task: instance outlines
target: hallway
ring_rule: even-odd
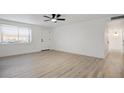
[[[104,68],[103,69],[103,74],[104,76],[102,77],[109,77],[107,78],[112,77],[119,77],[117,78],[122,77],[124,77],[124,57],[123,53],[118,52],[114,51],[111,51],[108,55],[105,60]]]

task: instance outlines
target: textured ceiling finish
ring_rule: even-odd
[[[66,18],[66,21],[59,21],[56,23],[54,23],[50,21],[44,22],[45,19],[48,19],[43,17],[45,15],[52,16],[48,14],[0,14],[0,18],[3,19],[13,21],[26,23],[38,25],[51,27],[55,27],[59,25],[65,25],[65,24],[77,22],[90,20],[99,18],[110,17],[115,16],[115,14],[61,14],[63,15],[59,18]]]

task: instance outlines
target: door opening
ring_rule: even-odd
[[[120,19],[116,20],[112,20],[108,25],[108,36],[109,46],[108,44],[109,48],[109,51],[112,52],[119,52],[124,53],[124,19]]]

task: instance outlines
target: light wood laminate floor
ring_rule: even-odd
[[[124,63],[123,65],[124,56],[120,54],[116,53],[111,53],[104,59],[100,59],[92,57],[85,56],[83,55],[79,55],[68,53],[57,51],[42,51],[42,52],[27,54],[23,55],[19,55],[15,56],[7,57],[0,58],[0,77],[9,78],[81,78],[100,77],[98,78],[107,77],[124,77],[123,75],[124,69],[123,70]]]

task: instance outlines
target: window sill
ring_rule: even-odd
[[[29,43],[0,43],[0,45],[27,45],[31,44],[31,42]]]

